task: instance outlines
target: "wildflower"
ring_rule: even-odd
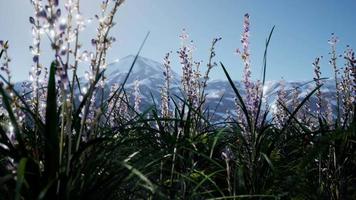
[[[291,97],[292,95],[291,99],[292,97],[291,107],[294,112],[295,108],[296,110],[299,103],[299,98],[301,91],[300,93],[300,89],[299,87],[295,87],[292,92]]]
[[[108,107],[108,109],[110,116],[108,116],[109,120],[109,122],[113,123],[113,122],[116,117],[115,115],[116,115],[115,109],[116,107],[114,104],[115,101],[117,101],[117,97],[113,95],[115,94],[115,92],[119,87],[119,85],[117,84],[113,84],[112,86],[111,84],[110,90],[109,97],[113,99],[109,102]]]
[[[240,41],[242,45],[242,50],[238,49],[236,51],[237,54],[240,55],[243,62],[244,67],[243,74],[243,80],[242,80],[244,87],[246,93],[244,101],[248,113],[250,118],[252,119],[252,122],[257,118],[257,114],[259,107],[260,99],[263,98],[261,94],[262,86],[262,85],[258,80],[255,84],[255,82],[251,80],[251,69],[250,52],[249,48],[250,42],[250,19],[249,14],[245,14],[244,18],[243,27],[243,32],[241,36],[241,40]],[[252,124],[257,124],[258,122]],[[242,117],[246,117],[248,116],[244,116]]]
[[[182,66],[182,77],[181,81],[182,83],[183,91],[187,97],[189,103],[190,102],[193,106],[194,102],[194,90],[195,88],[193,87],[194,83],[194,77],[193,66],[194,64],[192,59],[193,47],[191,42],[191,44],[187,44],[187,40],[189,37],[187,33],[186,33],[184,29],[183,32],[181,36],[180,37],[182,41],[182,46],[178,52],[180,60],[180,62]]]
[[[340,118],[340,101],[339,86],[338,78],[339,70],[337,64],[337,57],[336,46],[339,40],[337,36],[336,37],[334,33],[332,33],[331,38],[328,42],[331,46],[331,50],[330,55],[331,53],[331,59],[329,62],[332,66],[334,71],[335,87],[336,93],[337,111],[337,120],[341,119]]]
[[[0,45],[2,57],[1,58],[1,62],[0,71],[5,73],[7,78],[7,81],[10,82],[11,82],[11,73],[9,65],[10,65],[11,59],[9,56],[8,51],[9,46],[8,46],[7,42],[1,42]]]
[[[342,120],[345,125],[347,125],[351,122],[354,110],[355,100],[356,83],[355,76],[355,58],[354,53],[352,49],[348,47],[345,51],[344,53],[344,57],[346,61],[341,79],[340,86],[341,95],[342,109]]]
[[[312,65],[314,66],[314,75],[315,73],[314,80],[315,82],[317,87],[320,87],[322,84],[320,79],[321,79],[320,62],[320,57],[317,57],[313,63]],[[317,99],[318,99],[316,105],[317,109],[316,111],[318,116],[322,115],[321,114],[322,102],[322,94],[320,88],[319,88],[316,93]]]
[[[218,38],[214,38],[212,42],[211,48],[210,49],[210,53],[209,60],[207,66],[207,70],[204,77],[203,87],[204,89],[207,85],[207,81],[209,80],[209,74],[212,68],[216,66],[217,64],[211,60],[213,60],[213,59],[216,55],[215,50],[215,46],[219,40],[220,41],[223,38],[219,37]]]
[[[199,106],[201,102],[198,101],[200,100],[199,98],[202,91],[201,74],[200,70],[200,66],[202,62],[202,61],[198,62],[194,62],[195,69],[193,71],[193,78],[191,87],[193,87],[192,94],[191,98],[194,106],[197,107]]]
[[[209,75],[212,68],[216,66],[218,64],[215,62],[213,62],[213,59],[216,55],[215,51],[215,47],[216,43],[222,39],[221,37],[217,37],[219,38],[214,38],[211,45],[210,52],[209,60],[207,64],[207,69],[203,78],[202,84],[201,85],[202,89],[201,93],[200,102],[205,102],[206,95],[204,93],[207,86],[207,83],[209,79]]]
[[[326,118],[327,122],[329,125],[333,124],[334,119],[333,116],[333,111],[332,106],[330,102],[331,101],[328,101],[326,107],[326,112],[325,110],[326,114]]]
[[[9,46],[7,41],[5,42],[1,40],[0,43],[0,50],[1,48],[0,55],[0,72],[2,72],[7,76],[3,77],[4,81],[8,84],[6,88],[9,92],[10,105],[12,108],[13,113],[16,119],[18,124],[22,124],[24,118],[24,114],[22,110],[19,108],[22,106],[22,102],[19,101],[18,97],[14,95],[13,90],[14,89],[11,80],[12,74],[11,76],[10,65],[11,59],[8,53]],[[7,110],[2,107],[0,110],[0,114],[7,116],[8,114]],[[13,126],[9,124],[10,130],[10,135],[13,135],[9,138],[14,137],[13,132]],[[4,83],[0,80],[0,87],[4,87]],[[0,97],[0,103],[2,103],[2,97]]]
[[[230,147],[226,146],[221,152],[221,156],[223,160],[227,160],[229,161],[235,159],[235,156]]]
[[[283,78],[280,82],[280,87],[277,93],[277,103],[275,111],[273,113],[277,120],[277,126],[278,128],[282,128],[286,122],[288,117],[287,112],[285,109],[287,107],[286,103],[287,101],[286,96],[285,85],[285,81]]]
[[[250,30],[250,26],[249,15],[247,14],[245,14],[243,27],[244,29],[242,35],[241,42],[243,49],[242,51],[238,50],[236,51],[240,54],[244,64],[243,81],[247,94],[247,98],[249,99],[251,94],[252,84],[250,78],[251,80],[251,76],[250,55],[249,48],[250,40],[249,42]]]
[[[170,92],[169,94],[170,88],[170,82],[172,77],[171,74],[171,70],[170,61],[169,59],[170,53],[167,53],[165,57],[164,58],[164,71],[163,73],[165,81],[164,85],[161,89],[161,111],[162,117],[166,118],[170,117]]]
[[[139,86],[140,88],[140,82],[137,80],[135,80],[134,83],[134,93],[133,91],[134,99],[134,108],[136,112],[139,112],[140,110],[141,96]]]
[[[241,128],[243,133],[246,133],[247,131],[247,121],[245,116],[243,112],[239,101],[237,97],[235,97],[234,100],[235,105],[236,109],[237,122]]]

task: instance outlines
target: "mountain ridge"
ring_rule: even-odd
[[[161,90],[165,82],[165,78],[163,74],[164,70],[164,65],[161,63],[145,57],[138,56],[136,62],[128,79],[125,85],[125,88],[129,93],[133,91],[136,79],[139,83],[139,87],[142,98],[142,107],[147,108],[153,104],[152,96],[155,98],[154,101],[159,103],[161,98],[160,96]],[[212,108],[216,109],[217,115],[223,116],[228,111],[235,110],[235,95],[230,84],[227,80],[218,80],[214,79],[208,81],[205,93],[206,95],[206,106]],[[135,58],[135,55],[128,55],[118,61],[107,66],[105,73],[106,79],[105,91],[105,96],[108,96],[112,85],[116,84],[121,85],[124,81],[131,66]],[[284,86],[286,95],[287,105],[291,104],[293,91],[298,87],[300,91],[299,99],[303,99],[311,91],[316,87],[314,81],[284,81]],[[264,91],[264,96],[268,104],[272,106],[277,104],[277,96],[282,84],[282,81],[271,80],[267,80],[263,89]],[[333,107],[337,106],[334,99],[335,95],[335,82],[331,79],[327,80],[323,80],[324,84],[321,89],[323,96],[327,102],[329,99]],[[179,74],[171,69],[172,82],[171,83],[170,93],[173,95],[181,96],[181,91],[180,87],[181,83],[181,78]],[[29,92],[30,82],[21,82],[15,84],[16,90]],[[238,80],[233,80],[242,96],[244,96],[245,92],[242,82]],[[315,109],[316,99],[314,95],[310,100],[312,105],[312,109]],[[78,77],[82,86],[86,83],[84,76]],[[25,88],[21,86],[25,84]],[[130,100],[133,100],[131,95]]]
[[[135,64],[125,87],[129,90],[133,88],[135,79],[140,82],[140,89],[146,104],[150,102],[146,100],[151,98],[151,93],[158,101],[160,98],[160,89],[163,87],[164,81],[163,69],[164,70],[163,64],[144,57],[139,56]],[[217,109],[221,113],[226,113],[227,110],[231,110],[235,108],[235,95],[230,84],[227,80],[209,80],[207,86],[205,94],[207,95],[207,105],[211,107],[216,107],[217,104],[221,103],[221,109]],[[109,70],[106,75],[108,79],[107,83],[109,86],[115,83],[120,84],[127,74],[127,66],[130,67],[135,56],[131,55],[125,57],[118,62],[108,67],[115,67],[116,70]],[[307,94],[313,90],[316,86],[314,81],[284,81],[284,86],[286,95],[287,103],[291,103],[293,90],[297,87],[301,93],[299,97],[301,99],[308,95]],[[263,89],[264,89],[264,93],[267,98],[268,103],[272,105],[277,103],[277,94],[281,87],[282,83],[281,81],[271,80],[267,80]],[[326,99],[331,99],[335,94],[335,82],[330,78],[329,80],[324,80],[324,85],[321,90]],[[181,95],[180,86],[180,81],[181,77],[176,72],[172,71],[172,77],[173,81],[171,90],[171,94],[177,95]],[[245,92],[242,82],[238,80],[233,81],[243,96]],[[316,102],[316,98],[314,95],[310,101],[313,106]],[[221,101],[220,103],[221,96],[224,96]]]

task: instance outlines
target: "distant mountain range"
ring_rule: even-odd
[[[137,79],[140,83],[140,90],[142,98],[142,110],[153,104],[152,95],[154,98],[156,103],[160,105],[160,92],[164,82],[164,76],[163,74],[164,68],[163,64],[144,57],[139,56],[136,62],[125,86],[126,91],[131,92],[134,86],[134,83]],[[205,92],[207,96],[207,100],[206,104],[211,111],[214,111],[217,117],[224,117],[228,111],[233,113],[235,110],[235,95],[230,84],[227,80],[210,80]],[[106,85],[107,96],[110,90],[110,86],[114,84],[122,84],[136,56],[130,55],[119,60],[119,62],[109,65],[104,75],[107,77]],[[287,104],[291,104],[293,91],[297,86],[301,93],[298,99],[302,99],[317,86],[313,81],[285,81],[284,85],[286,93]],[[275,104],[276,106],[278,92],[281,86],[281,81],[266,81],[264,88],[264,93],[269,105],[272,110]],[[335,84],[334,80],[323,80],[324,84],[321,90],[322,91],[324,100],[331,102],[332,106],[335,107]],[[180,84],[181,86],[180,75],[172,70],[171,89],[170,93],[181,97]],[[241,81],[234,81],[242,96],[246,93],[245,92]],[[315,95],[310,99],[311,110],[315,109],[316,98]],[[23,83],[17,83],[14,87],[22,91],[25,89],[20,87]],[[85,84],[85,78],[80,76],[80,82]]]
[[[135,80],[140,81],[140,90],[143,97],[143,105],[153,104],[151,94],[155,97],[156,102],[160,102],[160,91],[164,83],[164,77],[163,73],[164,69],[163,64],[140,56],[137,60],[130,75],[125,87],[128,90],[132,90]],[[230,84],[229,84],[227,80],[210,80],[206,89],[207,99],[207,105],[212,110],[216,110],[216,116],[225,116],[227,111],[235,109],[235,102],[234,104],[235,95]],[[121,59],[119,62],[108,66],[106,73],[107,79],[107,83],[109,86],[115,83],[121,84],[124,80],[135,57],[136,56],[131,55]],[[286,103],[291,103],[293,90],[297,87],[301,93],[299,97],[301,99],[316,87],[315,82],[311,81],[285,81],[284,86],[288,102]],[[264,88],[264,93],[269,104],[273,109],[273,105],[276,104],[277,95],[281,85],[281,81],[266,81]],[[335,97],[335,84],[334,80],[323,80],[324,85],[322,87],[323,98],[326,100],[332,100],[332,106],[336,106],[333,100]],[[177,73],[172,71],[171,93],[173,94],[180,95],[180,83],[181,76]],[[243,96],[245,93],[242,83],[239,81],[235,81],[235,84]],[[315,109],[316,96],[313,96],[310,100],[312,109]]]

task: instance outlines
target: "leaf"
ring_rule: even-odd
[[[11,88],[11,83],[7,80],[0,74],[0,76],[1,80],[9,86],[11,91],[21,102],[21,103],[25,106],[20,108],[24,111],[27,111],[23,113],[30,116],[25,116],[28,117],[32,117],[35,121],[40,129],[43,129],[44,127],[44,125],[40,118],[33,112],[31,108],[28,104],[24,97],[33,92],[26,93],[22,95],[20,95],[12,86]],[[39,88],[42,89],[44,88]]]
[[[261,110],[263,94],[263,88],[265,84],[266,71],[267,65],[267,57],[268,47],[274,30],[275,26],[273,26],[272,30],[270,32],[268,39],[266,41],[265,49],[264,53],[263,64],[263,73],[262,88],[259,100],[258,108],[255,121],[255,127],[257,126],[259,115]]]
[[[122,165],[129,170],[135,175],[147,184],[147,189],[148,189],[153,193],[155,192],[155,188],[152,182],[144,175],[138,170],[127,163],[126,162],[122,162]]]
[[[268,164],[273,171],[275,170],[274,166],[270,159],[269,158],[266,154],[261,152],[261,154]]]
[[[135,57],[124,80],[120,87],[116,89],[116,90],[110,98],[109,96],[109,98],[106,105],[104,106],[108,106],[110,102],[114,99],[115,96],[120,96],[129,77],[138,58],[147,39],[150,33],[151,32],[148,32],[145,37],[139,48],[138,52],[137,52]],[[113,111],[113,110],[112,108],[109,112],[108,116],[112,116],[111,115]],[[119,98],[116,98],[114,102],[114,104],[115,106]],[[107,126],[109,119],[108,117],[105,123]],[[105,110],[104,108],[103,110]]]
[[[49,182],[42,190],[38,196],[38,198],[36,199],[40,200],[45,199],[46,195],[48,191],[51,187],[53,185],[54,181],[53,180]]]
[[[210,175],[207,175],[202,171],[195,170],[193,171],[204,177],[198,184],[196,184],[195,188],[192,190],[195,192],[202,186],[204,182],[208,181],[213,184],[213,185],[215,188],[220,194],[220,195],[224,195],[224,194],[217,184],[216,183],[211,177],[215,176],[217,174],[225,171],[225,169],[221,169],[223,170],[218,170],[209,174]]]
[[[0,92],[3,98],[2,97],[3,105],[1,105],[5,108],[8,113],[8,116],[10,120],[11,124],[14,128],[14,132],[16,137],[16,139],[19,143],[20,149],[24,152],[26,151],[25,148],[22,136],[20,132],[20,128],[16,118],[13,111],[12,107],[10,103],[10,98],[5,91],[3,87],[0,87]]]
[[[0,134],[1,138],[0,143],[3,143],[8,149],[9,147],[9,154],[11,154],[15,157],[18,155],[16,155],[17,153],[14,147],[3,128],[4,127],[0,127]],[[3,147],[0,146],[0,151]],[[7,151],[5,148],[4,151],[5,149],[7,153]]]
[[[1,58],[4,52],[8,45],[8,41],[7,40],[3,46],[5,47],[1,50],[0,54],[0,58]]]
[[[288,119],[284,126],[280,132],[280,134],[284,133],[284,132],[294,118],[294,117],[301,108],[310,97],[318,90],[319,90],[319,88],[323,85],[320,85],[318,86],[308,94],[296,108],[292,113]]]
[[[249,116],[248,111],[244,102],[243,101],[242,97],[238,91],[238,90],[232,80],[224,65],[220,62],[221,67],[222,67],[225,74],[236,95],[238,98],[241,105],[243,111],[246,117],[247,122],[250,129],[251,131],[252,129],[251,118]]]
[[[45,123],[45,129],[44,133],[45,143],[45,175],[49,180],[55,177],[58,168],[59,158],[58,159],[59,153],[59,148],[58,125],[57,105],[56,92],[55,69],[57,64],[54,60],[51,65],[50,70],[48,83],[47,96],[47,101]]]
[[[17,168],[17,177],[15,193],[15,200],[19,200],[21,196],[21,189],[23,184],[25,180],[25,171],[27,162],[27,158],[22,158],[19,163],[18,167]]]
[[[223,128],[220,130],[219,131],[215,136],[214,139],[210,152],[210,158],[212,158],[213,154],[216,144],[220,137],[224,132],[226,128]]]

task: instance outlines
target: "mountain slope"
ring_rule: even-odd
[[[164,68],[161,63],[139,56],[135,64],[125,87],[128,91],[132,90],[135,80],[139,81],[144,104],[151,102],[151,94],[154,96],[156,101],[160,102],[160,90],[164,83],[164,79],[163,72]],[[224,80],[213,80],[208,82],[208,85],[206,90],[207,100],[207,106],[212,110],[216,110],[218,116],[224,116],[226,112],[235,109],[235,95],[229,83]],[[119,62],[109,66],[106,72],[107,80],[107,84],[109,85],[122,83],[133,61],[135,56],[127,56],[119,61]],[[284,86],[285,87],[287,103],[290,104],[292,100],[292,94],[296,87],[302,93],[299,95],[300,100],[316,87],[314,82],[300,81],[302,82],[290,81],[285,81]],[[266,81],[264,92],[266,98],[270,106],[276,104],[277,94],[281,87],[281,83],[278,81]],[[335,95],[335,86],[333,80],[326,80],[321,90],[325,99],[328,100],[332,100]],[[180,92],[179,88],[180,84],[180,77],[176,72],[172,72],[172,84],[171,93],[180,96]],[[243,96],[245,93],[241,82],[235,80],[235,84]],[[315,109],[316,97],[311,97],[311,105],[312,109]],[[334,100],[331,104],[335,106]]]

